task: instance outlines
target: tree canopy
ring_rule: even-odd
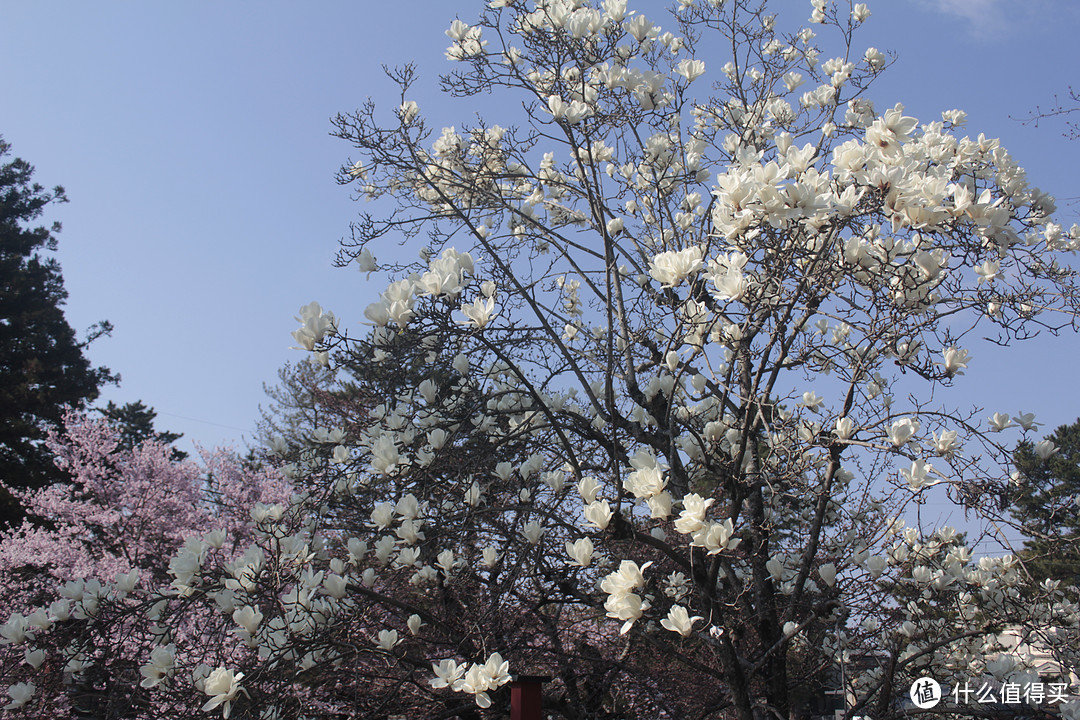
[[[1020,530],[1026,538],[1024,558],[1027,567],[1037,582],[1047,578],[1071,585],[1080,584],[1080,420],[1072,424],[1059,426],[1051,435],[1036,443],[1024,441],[1016,449],[1014,460],[1018,473],[1016,477],[1017,489],[1014,494],[1013,512],[1020,524]]]
[[[112,328],[104,322],[91,329],[86,339],[81,341],[66,320],[63,309],[67,295],[58,261],[48,254],[56,250],[60,225],[33,226],[49,205],[67,201],[62,186],[48,190],[33,181],[33,167],[21,159],[6,160],[11,147],[0,138],[0,254],[0,480],[15,488],[38,488],[64,477],[55,466],[44,440],[49,429],[59,424],[65,407],[83,408],[97,397],[101,386],[116,379],[106,367],[93,367],[83,353],[89,341]],[[22,515],[19,505],[8,492],[0,492],[0,526],[13,523]]]
[[[543,701],[551,716],[567,720],[645,718],[801,719],[818,713],[829,682],[845,717],[899,718],[907,714],[914,682],[929,674],[948,688],[983,680],[996,686],[1040,681],[1035,659],[1011,651],[1005,634],[1014,632],[1066,669],[1076,667],[1080,614],[1075,587],[1029,584],[1017,557],[975,555],[956,529],[923,521],[917,504],[932,495],[992,525],[1006,523],[1015,428],[1034,422],[955,398],[980,336],[1002,345],[1075,325],[1080,295],[1068,258],[1080,245],[1080,228],[1059,225],[1052,196],[1036,189],[999,141],[965,133],[958,109],[921,122],[896,103],[877,108],[866,91],[889,63],[884,52],[856,45],[868,6],[812,0],[809,19],[773,15],[782,4],[744,0],[681,0],[666,20],[617,0],[490,0],[472,23],[452,21],[443,90],[459,97],[493,96],[498,116],[447,124],[428,115],[411,67],[388,71],[401,90],[386,110],[372,101],[334,120],[335,133],[353,148],[338,178],[370,203],[339,258],[387,281],[377,301],[342,318],[313,302],[301,308],[293,338],[315,364],[348,368],[369,404],[338,427],[319,427],[273,444],[290,452],[286,474],[301,491],[286,505],[254,508],[254,541],[231,558],[205,538],[191,538],[170,561],[168,586],[72,593],[85,625],[15,616],[0,631],[13,644],[76,660],[71,673],[114,657],[105,628],[127,623],[142,643],[140,716],[278,718],[388,717],[491,718],[504,716],[511,674],[549,675]],[[28,714],[53,696],[30,685],[57,675],[11,673],[13,708]],[[946,698],[934,713],[969,718],[997,711]],[[213,615],[212,633],[189,638],[179,629]],[[1054,708],[1072,720],[1080,716],[1075,703]]]
[[[154,426],[157,415],[156,411],[141,401],[128,402],[123,405],[117,405],[110,400],[105,407],[100,409],[101,413],[120,434],[119,449],[130,451],[148,441],[153,440],[166,445],[171,445],[184,436],[170,431],[157,431]],[[187,454],[174,448],[171,451],[175,460],[182,460]]]

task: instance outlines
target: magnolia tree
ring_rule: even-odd
[[[137,587],[142,605],[97,602],[76,636],[85,644],[121,619],[147,639],[139,657],[149,699],[161,694],[174,717],[501,717],[512,674],[549,675],[544,707],[561,718],[799,718],[818,712],[826,686],[839,695],[846,716],[897,717],[914,679],[930,674],[943,685],[1038,681],[1032,658],[1004,653],[1006,630],[1075,668],[1078,614],[1073,590],[1049,581],[1035,587],[1013,556],[975,558],[956,529],[920,525],[913,509],[930,494],[1002,527],[1011,474],[1009,450],[1035,420],[994,409],[958,411],[950,399],[972,358],[969,337],[991,335],[1001,344],[1073,326],[1079,298],[1074,273],[1061,260],[1080,245],[1080,231],[1053,222],[1054,199],[1028,185],[1022,170],[996,140],[962,135],[960,110],[921,124],[896,104],[877,110],[865,93],[888,59],[854,43],[868,7],[814,0],[805,28],[750,0],[682,0],[665,19],[628,8],[625,0],[492,1],[473,24],[453,21],[447,55],[458,67],[443,82],[453,96],[493,96],[513,112],[502,122],[443,128],[430,124],[413,94],[411,67],[391,73],[402,89],[393,112],[368,106],[335,122],[359,155],[340,175],[378,208],[358,223],[341,259],[388,275],[388,287],[362,314],[370,329],[354,334],[315,302],[303,308],[295,338],[316,363],[349,366],[371,406],[346,428],[312,427],[306,447],[278,442],[303,493],[284,508],[261,508],[255,540],[231,562],[206,539],[191,539],[171,562],[169,588]],[[5,636],[53,657],[76,633],[44,612],[33,633],[5,627]],[[196,654],[173,630],[194,616],[216,628]],[[418,263],[389,264],[390,241],[420,245]],[[991,710],[948,697],[934,712],[964,716]],[[37,702],[25,683],[10,690],[17,711],[33,715]],[[1080,718],[1078,707],[1031,694],[1025,699]]]

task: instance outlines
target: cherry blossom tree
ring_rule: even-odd
[[[349,427],[319,428],[292,457],[286,473],[304,492],[284,507],[258,508],[254,541],[232,560],[207,539],[191,538],[171,561],[168,589],[140,589],[147,614],[84,592],[72,607],[94,606],[80,638],[113,621],[147,633],[139,661],[148,689],[178,717],[500,717],[512,674],[549,675],[545,706],[560,718],[799,718],[809,716],[827,678],[837,675],[846,716],[899,717],[913,679],[930,674],[945,686],[985,678],[1013,684],[1038,678],[1031,659],[999,655],[1005,629],[1038,643],[1065,667],[1076,667],[1078,608],[1073,590],[1050,582],[1030,589],[1018,558],[975,556],[956,530],[920,522],[919,504],[933,493],[969,515],[1005,524],[1014,434],[1033,422],[995,409],[960,409],[952,391],[981,352],[973,339],[991,335],[999,345],[1075,327],[1079,295],[1068,257],[1080,243],[1080,230],[1055,223],[1053,198],[1028,184],[1023,171],[998,141],[964,134],[958,109],[921,123],[898,104],[877,108],[866,93],[889,57],[855,42],[871,12],[864,4],[811,2],[809,20],[772,15],[772,4],[747,0],[681,0],[665,19],[617,0],[492,0],[473,23],[452,22],[444,89],[453,96],[495,96],[507,117],[443,127],[424,115],[410,66],[390,72],[402,90],[390,112],[369,104],[335,120],[336,133],[355,149],[339,178],[372,202],[341,257],[389,281],[378,300],[349,322],[313,303],[302,308],[294,338],[316,364],[349,364],[374,404]],[[74,631],[11,620],[3,637],[51,658]],[[171,631],[191,616],[213,629],[198,649]],[[20,712],[35,712],[29,674],[9,691]],[[962,717],[989,712],[947,700],[934,711]],[[390,242],[417,250],[419,261],[402,261]]]
[[[134,447],[125,447],[123,432],[106,422],[68,411],[63,432],[50,432],[47,446],[72,481],[26,492],[12,488],[30,515],[21,526],[0,534],[0,612],[13,620],[5,628],[4,641],[48,628],[56,622],[70,622],[76,637],[90,618],[99,618],[98,605],[125,601],[138,585],[155,588],[170,581],[170,559],[193,536],[202,536],[225,557],[234,557],[236,547],[250,542],[252,527],[249,511],[257,503],[282,502],[288,498],[289,486],[271,470],[246,466],[235,454],[222,450],[202,451],[201,463],[178,458],[169,443],[151,438]],[[43,652],[0,652],[0,656],[36,670],[58,670],[37,712],[100,712],[103,705],[130,705],[139,678],[137,656],[154,649],[127,632],[132,623],[122,621],[119,613],[114,624],[102,626],[96,645],[113,645],[95,664],[76,653],[59,666]],[[177,631],[188,637],[200,638],[201,628],[188,620]],[[73,677],[74,667],[82,667],[84,677]],[[73,607],[72,598],[80,598],[80,607]]]

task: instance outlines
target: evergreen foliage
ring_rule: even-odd
[[[0,478],[10,487],[26,489],[39,488],[64,478],[44,442],[49,429],[59,423],[65,407],[81,409],[98,396],[101,385],[118,380],[106,367],[93,367],[83,352],[91,341],[112,329],[106,321],[90,329],[86,340],[80,341],[65,317],[63,307],[67,297],[59,263],[50,253],[55,252],[60,224],[33,226],[49,205],[68,201],[63,188],[58,186],[50,191],[32,181],[33,167],[20,158],[0,163]],[[13,525],[23,514],[16,499],[5,491],[0,491],[0,525]],[[0,138],[0,159],[9,156],[11,146]]]

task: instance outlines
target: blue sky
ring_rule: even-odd
[[[92,346],[89,356],[123,375],[123,384],[104,393],[117,403],[140,399],[159,410],[159,424],[205,445],[234,444],[253,438],[263,388],[286,360],[303,358],[289,336],[299,306],[316,299],[357,329],[364,308],[382,288],[354,270],[331,267],[338,242],[362,207],[333,182],[333,172],[349,157],[350,147],[329,136],[331,115],[359,107],[369,95],[388,109],[397,103],[395,89],[382,75],[381,66],[417,62],[422,80],[414,96],[434,122],[449,125],[470,120],[481,107],[437,99],[437,74],[447,70],[445,29],[456,15],[467,21],[478,13],[479,3],[418,0],[352,2],[6,3],[0,11],[0,63],[6,68],[0,130],[17,155],[35,164],[39,183],[64,185],[72,202],[48,213],[64,223],[59,253],[69,294],[68,319],[79,331],[101,319],[113,321],[115,333]],[[871,94],[881,110],[901,100],[909,113],[929,122],[954,106],[968,111],[968,132],[1001,138],[1037,185],[1058,196],[1066,225],[1077,220],[1077,209],[1063,199],[1080,196],[1080,143],[1061,138],[1062,125],[1025,126],[1015,119],[1066,90],[1075,66],[1074,37],[1080,23],[1080,4],[1068,0],[877,0],[860,43],[897,53],[898,61]],[[974,361],[961,386],[964,402],[1006,412],[1035,411],[1050,429],[1080,416],[1080,381],[1074,369],[1080,342],[1070,337],[1000,352],[984,345],[971,347]],[[809,15],[809,1],[783,0],[777,8]],[[484,114],[498,123],[497,109]]]

